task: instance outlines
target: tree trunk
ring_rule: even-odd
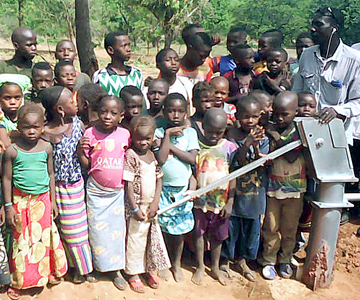
[[[170,48],[171,46],[171,44],[174,39],[174,31],[168,27],[167,28],[165,27],[166,28],[165,31],[165,39],[164,48]]]
[[[23,20],[24,16],[23,14],[24,0],[18,0],[18,23],[20,27],[23,25]]]
[[[90,21],[89,14],[89,4],[88,0],[75,0],[75,13],[76,35],[76,42],[78,53],[80,63],[81,71],[87,74],[91,77],[95,71],[99,68],[97,59],[94,52],[94,48],[91,39]]]

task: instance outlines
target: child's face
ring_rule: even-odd
[[[303,50],[314,45],[314,42],[309,38],[302,38],[296,43],[296,47],[297,57],[299,60],[301,55],[303,51]]]
[[[23,118],[23,119],[19,121],[18,129],[20,133],[26,141],[31,142],[37,141],[40,137],[44,130],[44,118],[40,114],[32,113],[27,113]]]
[[[56,49],[55,57],[60,61],[69,61],[73,62],[75,58],[76,54],[76,50],[74,45],[72,42],[68,41],[62,41],[64,42],[60,42],[60,43]]]
[[[222,107],[223,105],[223,104],[228,97],[229,91],[229,85],[224,83],[225,82],[217,82],[213,84],[212,85],[214,89],[215,100],[214,107]]]
[[[243,32],[232,32],[228,34],[227,39],[227,50],[231,53],[232,53],[232,49],[236,46],[241,44],[245,44],[247,43],[246,38],[246,34]]]
[[[37,52],[37,38],[36,34],[31,31],[26,31],[26,36],[23,40],[16,43],[15,48],[16,52],[18,53],[27,59],[31,60],[36,56]]]
[[[150,84],[147,95],[150,102],[150,107],[158,109],[162,108],[165,99],[168,93],[168,89],[166,85],[162,82],[156,82],[152,84]]]
[[[265,60],[267,52],[271,47],[270,46],[270,38],[268,37],[262,37],[259,39],[258,46],[258,51],[260,59],[261,60]]]
[[[192,60],[193,65],[197,66],[201,66],[205,61],[208,56],[209,56],[212,49],[212,47],[204,44],[200,45],[197,47],[191,47],[189,50],[189,57],[191,57],[191,62]]]
[[[258,124],[261,116],[261,112],[262,110],[260,105],[255,103],[250,103],[244,107],[244,109],[236,114],[236,118],[237,118],[241,126],[241,129],[245,132],[250,132],[251,129],[255,128]]]
[[[147,128],[138,128],[138,130],[132,133],[132,144],[134,148],[140,152],[145,152],[150,149],[150,148],[152,144],[154,135],[154,131],[150,128],[146,127]]]
[[[267,55],[267,60],[266,58],[268,70],[271,74],[275,74],[275,75],[279,74],[285,69],[286,65],[286,58],[282,52],[276,51],[269,51]]]
[[[60,78],[56,78],[57,84],[67,88],[71,90],[72,91],[76,83],[76,72],[74,66],[69,65],[65,65],[60,68],[59,77]]]
[[[128,61],[131,57],[131,45],[130,41],[129,36],[125,35],[115,36],[115,43],[113,47],[113,52],[112,56],[114,60],[124,61]]]
[[[69,89],[65,88],[62,92],[57,103],[56,108],[59,112],[59,108],[61,108],[61,112],[65,115],[62,117],[69,116],[67,117],[72,117],[76,116],[78,111],[78,107],[73,95],[73,94]]]
[[[53,74],[51,70],[47,70],[35,69],[34,75],[32,78],[32,84],[36,92],[37,91],[38,92],[46,88],[52,87],[54,83],[53,76]]]
[[[104,132],[112,132],[118,125],[121,119],[122,113],[122,111],[120,105],[117,100],[111,99],[107,99],[103,101],[102,101],[101,105],[98,111],[99,123],[99,124],[101,128]]]
[[[169,125],[174,126],[180,126],[184,124],[187,108],[185,104],[182,100],[178,99],[173,99],[165,109],[164,112],[164,116],[168,121]]]
[[[273,112],[274,120],[278,129],[285,129],[289,127],[292,123],[294,119],[298,112],[296,106],[295,108],[293,104],[289,103],[289,104],[285,105],[287,104],[274,105],[274,110]]]
[[[226,128],[227,127],[222,125],[224,124],[216,124],[216,122],[214,122],[211,124],[203,123],[204,134],[205,140],[207,145],[212,146],[216,146],[223,136]]]
[[[162,73],[176,74],[179,71],[180,65],[178,54],[174,51],[171,51],[171,50],[167,52],[163,58],[163,60],[159,63],[157,67],[159,68]]]
[[[301,117],[310,117],[315,115],[316,113],[316,101],[314,97],[314,96],[307,94],[303,95],[299,95],[298,100],[298,107],[299,105],[298,111],[298,115]]]
[[[254,52],[251,48],[247,49],[243,49],[245,50],[241,51],[242,55],[241,57],[235,58],[235,61],[237,65],[238,66],[242,69],[247,70],[252,70],[255,63]]]
[[[215,98],[213,94],[209,94],[207,95],[205,97],[205,95],[199,99],[197,99],[194,101],[194,105],[196,109],[196,111],[202,115],[204,115],[206,111],[215,106]]]
[[[23,96],[22,90],[21,89],[18,85],[14,84],[10,84],[5,86],[2,88],[2,93],[0,96],[0,100],[1,108],[6,115],[12,114],[16,114],[16,113],[22,102]]]
[[[129,120],[133,119],[132,118],[141,114],[143,102],[143,97],[139,95],[133,95],[125,105],[125,113],[124,117]]]

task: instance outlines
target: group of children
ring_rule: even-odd
[[[140,70],[126,65],[131,53],[129,36],[123,32],[110,33],[105,39],[105,48],[111,59],[111,64],[94,74],[92,83],[87,75],[76,71],[72,63],[77,53],[71,41],[61,41],[56,48],[57,63],[53,72],[50,64],[44,62],[33,65],[31,74],[32,88],[28,94],[18,78],[0,81],[0,102],[2,113],[0,124],[0,146],[4,149],[2,169],[3,210],[7,223],[0,246],[4,258],[0,265],[0,284],[9,285],[8,294],[12,299],[18,299],[22,289],[60,283],[63,276],[69,272],[74,283],[97,282],[99,272],[109,276],[118,289],[124,290],[128,284],[134,292],[145,293],[144,281],[152,288],[159,288],[159,276],[167,280],[171,271],[176,282],[184,280],[181,264],[185,242],[195,252],[196,270],[192,277],[192,283],[201,284],[205,273],[204,252],[211,249],[211,275],[224,286],[230,274],[229,262],[234,262],[245,278],[253,282],[257,278],[248,265],[250,260],[257,260],[262,267],[262,275],[267,279],[292,277],[291,261],[296,242],[298,224],[303,208],[307,179],[305,162],[301,147],[203,195],[158,215],[157,211],[177,202],[197,189],[208,185],[278,148],[299,138],[294,121],[295,116],[310,117],[316,115],[316,100],[310,93],[291,93],[291,77],[287,71],[287,52],[281,48],[282,38],[277,30],[264,33],[259,42],[259,62],[255,63],[255,53],[246,43],[246,32],[238,27],[229,31],[227,45],[230,55],[209,59],[209,53],[216,40],[204,32],[201,26],[187,26],[182,34],[188,50],[181,60],[174,49],[163,49],[156,55],[156,65],[160,72],[158,78],[147,78],[144,89]]]

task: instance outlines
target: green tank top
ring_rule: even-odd
[[[17,148],[18,147],[13,146],[16,151],[17,151],[17,155],[13,163],[13,185],[17,188],[26,193],[37,195],[47,192],[51,188],[49,187],[50,179],[48,172],[47,161],[47,155],[46,151],[36,152],[32,153],[24,152]]]

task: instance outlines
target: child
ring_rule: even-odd
[[[301,117],[311,117],[315,116],[316,113],[317,103],[314,95],[309,92],[302,92],[298,93],[298,116]]]
[[[168,94],[169,90],[169,86],[166,80],[165,80],[161,78],[159,78],[152,80],[149,84],[147,93],[147,97],[149,102],[149,105],[148,114],[156,120],[159,119],[163,118],[163,104],[165,99]]]
[[[214,90],[212,86],[206,82],[198,82],[193,89],[193,100],[196,111],[194,115],[190,117],[190,122],[192,127],[196,130],[198,137],[200,141],[204,141],[204,131],[202,125],[202,121],[207,110],[213,107],[215,103]]]
[[[315,183],[314,179],[307,177],[307,190],[304,196],[304,200],[303,211],[301,216],[299,220],[299,224],[297,234],[296,244],[295,248],[293,252],[295,253],[304,245],[306,241],[303,232],[310,232],[311,227],[312,213],[312,207],[310,201],[314,200],[316,183]],[[301,92],[297,94],[298,98],[298,104],[299,108],[298,117],[314,117],[316,114],[316,109],[317,105],[315,97],[311,93],[307,92]]]
[[[76,56],[77,55],[76,50],[74,43],[70,40],[61,40],[56,46],[55,54],[55,58],[59,61],[67,61],[73,63]],[[91,83],[89,76],[85,73],[80,72],[76,71],[76,83],[74,87],[74,91],[75,91],[79,90],[81,86]]]
[[[180,71],[178,72],[178,76],[186,77],[194,84],[201,81],[205,81],[209,82],[213,74],[210,66],[208,57],[212,49],[213,42],[211,38],[207,33],[203,32],[199,32],[194,34],[186,46],[187,48],[185,55],[180,59]]]
[[[156,56],[156,67],[160,70],[159,77],[167,81],[169,88],[169,93],[179,93],[183,95],[188,102],[188,105],[191,112],[192,106],[192,94],[193,84],[188,78],[181,76],[177,76],[180,66],[179,57],[175,50],[171,48],[167,48],[159,51]]]
[[[129,35],[122,31],[118,31],[116,32],[112,32],[106,35],[104,42],[104,46],[107,53],[111,58],[111,61],[106,68],[99,70],[93,74],[93,83],[98,84],[103,88],[108,95],[114,95],[119,97],[121,89],[125,86],[130,85],[135,86],[141,90],[143,90],[143,81],[141,73],[139,69],[134,67],[125,65],[125,64],[131,57],[131,47]],[[142,105],[145,109],[145,100]]]
[[[46,88],[48,88],[54,85],[54,76],[53,71],[49,63],[45,62],[40,62],[35,64],[32,70],[32,80],[31,78],[32,85],[32,89],[30,97],[30,100],[36,103],[40,103],[41,101],[39,97],[39,92]]]
[[[11,40],[15,50],[14,56],[9,60],[4,61],[0,59],[0,74],[21,74],[31,78],[31,70],[33,66],[33,60],[37,53],[37,37],[35,32],[31,29],[27,27],[16,27],[13,31],[11,36]]]
[[[253,67],[255,62],[254,57],[254,53],[250,46],[246,45],[239,45],[235,47],[234,46],[232,54],[235,60],[237,67],[232,71],[225,74],[224,77],[228,79],[229,83],[229,95],[228,102],[236,104],[237,101],[242,97],[249,94],[252,81],[255,76],[253,72]]]
[[[0,139],[6,148],[11,144],[10,137],[11,132],[17,130],[17,121],[18,119],[17,112],[23,100],[23,93],[22,89],[18,83],[12,82],[4,82],[0,84],[0,104],[1,108],[0,121]]]
[[[74,283],[81,283],[85,281],[84,275],[86,276],[91,273],[93,269],[88,234],[88,225],[86,211],[84,184],[79,159],[76,151],[77,145],[83,133],[83,125],[80,120],[76,117],[78,109],[76,103],[73,99],[73,95],[70,90],[61,86],[55,86],[42,91],[40,95],[42,104],[46,111],[47,123],[42,138],[52,143],[53,148],[53,152],[56,192],[56,201],[59,212],[59,217],[60,231],[68,256],[70,267],[74,269],[72,279]],[[95,281],[89,275],[88,281]]]
[[[184,125],[187,108],[187,101],[181,94],[175,93],[167,96],[164,103],[164,116],[167,123],[164,127],[157,128],[155,132],[156,139],[162,139],[160,147],[156,154],[158,160],[164,174],[163,179],[163,187],[159,204],[159,210],[182,198],[183,194],[189,189],[189,180],[192,174],[191,165],[195,164],[196,157],[199,146],[196,131],[192,128]],[[172,265],[171,269],[173,273],[175,281],[179,282],[185,279],[181,270],[181,260],[183,249],[185,234],[189,233],[194,227],[194,220],[192,212],[193,202],[188,202],[159,216],[159,223],[164,234]],[[162,276],[167,278],[167,273]]]
[[[293,75],[297,74],[299,70],[299,60],[302,53],[304,49],[308,48],[314,45],[311,34],[310,32],[303,32],[297,37],[296,42],[296,48],[297,58],[289,63],[290,74]]]
[[[263,249],[259,262],[264,266],[262,272],[263,276],[267,279],[273,279],[277,276],[275,266],[278,262],[278,267],[279,275],[284,278],[290,278],[293,274],[290,263],[296,240],[296,233],[303,206],[303,197],[306,190],[306,181],[305,162],[301,148],[292,151],[274,160],[269,171],[269,181],[267,193],[267,205],[263,228]],[[275,125],[266,131],[271,137],[270,151],[272,151],[286,144],[299,139],[299,136],[295,126],[294,119],[298,112],[298,100],[297,95],[293,92],[286,91],[279,94],[274,101],[274,117]]]
[[[235,113],[236,115],[236,109],[235,105],[227,103],[229,92],[229,81],[224,77],[221,76],[213,78],[210,82],[210,85],[214,88],[215,102],[214,107],[224,108],[223,109],[227,115],[228,123],[229,124],[230,121],[230,126],[232,126],[234,121],[236,120]]]
[[[66,61],[60,61],[55,65],[54,72],[55,77],[54,79],[55,85],[62,86],[69,89],[70,91],[74,91],[77,75],[76,76],[76,71],[74,67],[72,62]]]
[[[193,212],[195,220],[194,239],[196,251],[197,267],[196,271],[192,277],[192,282],[198,285],[202,282],[205,270],[204,259],[204,235],[206,234],[210,237],[211,261],[211,270],[213,277],[223,285],[227,284],[226,280],[219,268],[219,264],[222,242],[228,237],[229,219],[232,209],[234,194],[235,180],[218,188],[195,200]],[[227,123],[227,117],[225,112],[220,108],[212,108],[206,112],[203,120],[204,136],[204,143],[200,143],[201,150],[198,153],[196,161],[197,173],[197,182],[198,188],[204,187],[229,174],[229,168],[233,155],[237,148],[235,144],[223,138]],[[206,164],[207,168],[201,168]]]
[[[276,95],[281,92],[287,90],[291,89],[291,84],[288,73],[286,70],[286,65],[288,57],[287,52],[283,49],[279,48],[267,51],[267,56],[266,60],[267,64],[268,72],[266,71],[256,77],[253,82],[253,89],[259,89],[267,91],[271,95]]]
[[[247,44],[247,34],[246,30],[240,27],[234,27],[230,29],[227,35],[227,40],[226,45],[228,50],[230,54],[226,56],[218,56],[211,59],[212,69],[213,73],[220,72],[220,76],[225,76],[223,75],[227,73],[233,71],[236,67],[236,63],[232,53],[234,48],[239,45],[243,45]]]
[[[262,106],[263,112],[260,119],[259,125],[264,126],[266,129],[270,121],[270,119],[272,115],[273,108],[272,108],[274,97],[265,91],[261,90],[253,90],[249,95],[254,97],[260,102]]]
[[[57,217],[57,211],[55,199],[55,183],[53,167],[52,146],[40,138],[44,130],[44,118],[42,110],[38,105],[29,103],[21,108],[18,113],[19,123],[18,128],[19,134],[14,143],[7,148],[4,157],[4,171],[2,181],[6,212],[6,218],[13,231],[13,242],[11,250],[10,268],[11,272],[11,286],[8,290],[8,294],[11,299],[18,299],[20,290],[36,287],[42,287],[49,283],[55,284],[60,283],[59,278],[65,275],[67,271],[67,262],[65,252],[53,219]]]
[[[142,93],[140,89],[135,86],[130,85],[123,88],[120,93],[120,98],[123,100],[124,104],[124,117],[121,122],[121,125],[125,128],[129,130],[130,128],[130,123],[132,118],[136,116],[140,115],[143,109],[144,98]]]
[[[77,95],[78,113],[79,117],[86,126],[90,126],[94,124],[98,120],[97,107],[101,99],[106,96],[106,92],[99,86],[93,83],[89,83],[82,86],[79,90]]]
[[[101,272],[109,272],[113,279],[113,283],[118,289],[123,290],[126,288],[126,283],[120,272],[125,266],[125,237],[126,229],[125,225],[124,204],[123,174],[125,149],[129,146],[130,134],[126,129],[118,126],[119,122],[124,110],[123,101],[115,96],[106,96],[99,101],[98,112],[99,119],[94,126],[89,128],[85,131],[84,136],[81,140],[78,152],[82,164],[85,169],[89,169],[88,173],[89,177],[87,183],[87,201],[89,224],[89,234],[95,269]]]
[[[257,76],[258,75],[265,71],[268,71],[266,59],[267,57],[267,52],[272,49],[281,48],[283,40],[282,33],[276,30],[270,30],[263,33],[258,42],[258,51],[259,59],[260,61],[255,64],[254,67],[254,72]]]
[[[150,149],[152,143],[155,130],[155,124],[154,119],[148,116],[139,116],[133,118],[131,122],[131,147],[126,152],[123,180],[125,181],[125,195],[132,213],[131,218],[127,221],[128,225],[126,255],[126,265],[125,272],[130,276],[129,280],[130,288],[136,292],[141,293],[145,292],[143,284],[138,275],[146,272],[147,281],[150,287],[155,289],[159,287],[159,282],[153,271],[161,270],[170,268],[170,263],[159,225],[155,220],[152,220],[155,216],[158,209],[158,205],[162,186],[162,172],[157,162],[153,153]],[[157,239],[152,236],[155,230]],[[153,244],[148,248],[149,242]]]
[[[221,268],[229,274],[229,268],[228,263],[229,259],[235,260],[242,275],[249,281],[255,281],[255,277],[248,266],[248,261],[256,259],[260,241],[260,235],[261,225],[260,223],[261,215],[265,213],[266,200],[265,197],[265,184],[261,168],[252,171],[236,179],[236,192],[230,221],[229,232],[229,238],[225,242],[223,246],[223,262]],[[237,102],[237,113],[236,117],[240,124],[240,128],[234,128],[229,132],[228,136],[234,139],[239,147],[232,164],[231,169],[235,170],[257,159],[263,154],[269,153],[269,144],[268,139],[264,136],[265,131],[259,123],[262,112],[262,105],[257,99],[251,96],[246,96]]]

